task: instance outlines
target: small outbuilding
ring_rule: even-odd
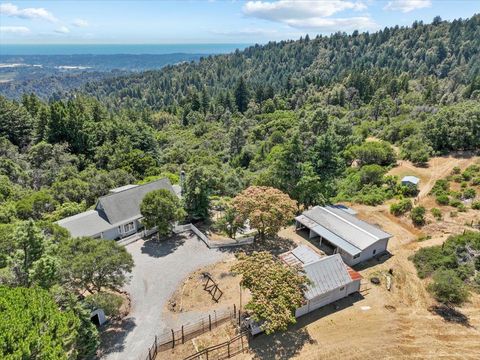
[[[412,176],[409,175],[402,178],[401,183],[402,185],[411,186],[415,186],[415,187],[419,185],[420,180],[418,177]]]
[[[307,229],[309,232],[308,238],[317,241],[318,247],[328,254],[339,254],[346,264],[352,266],[369,259],[379,254],[386,252],[388,243],[391,235],[385,232],[377,227],[359,219],[354,215],[340,207],[331,205],[333,206],[316,206],[300,215],[295,218],[297,230]]]
[[[321,256],[312,249],[307,246],[302,245],[293,250],[280,255],[280,259],[290,266],[301,266],[310,282],[304,295],[305,301],[303,305],[296,309],[295,316],[299,317],[326,305],[343,298],[360,290],[361,275],[346,265],[339,254],[335,254],[330,256]]]

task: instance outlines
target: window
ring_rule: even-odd
[[[377,254],[376,253],[376,249],[373,250],[373,255]]]
[[[361,254],[357,254],[353,256],[353,259],[355,259],[361,256],[359,255]]]
[[[134,230],[134,224],[135,223],[131,222],[124,225],[124,232],[126,233],[131,231]]]

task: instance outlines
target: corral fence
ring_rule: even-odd
[[[240,310],[238,310],[235,304],[232,309],[228,309],[220,312],[215,312],[199,319],[199,320],[193,323],[185,324],[176,330],[172,329],[158,336],[156,334],[154,342],[148,350],[148,353],[145,360],[154,360],[158,353],[171,349],[188,341],[229,321],[234,321],[240,323]]]
[[[248,346],[249,331],[243,331],[228,341],[215,345],[211,346],[200,351],[183,359],[186,360],[206,359],[209,360],[221,360],[230,358],[238,354],[243,352]]]

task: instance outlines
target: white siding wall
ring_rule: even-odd
[[[295,313],[295,317],[299,317],[308,313],[342,298],[346,297],[349,293],[350,288],[349,286],[353,284],[346,284],[348,285],[338,288],[333,290],[327,293],[323,294],[308,301],[307,304],[297,309]]]
[[[388,243],[388,239],[382,239],[373,244],[369,247],[365,249],[361,252],[360,256],[354,259],[351,255],[345,253],[341,253],[342,258],[347,265],[352,266],[372,258],[373,257],[386,251]],[[375,254],[374,252],[375,249]]]

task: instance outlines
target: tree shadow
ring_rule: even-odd
[[[185,243],[185,236],[181,235],[176,235],[168,239],[162,240],[156,240],[154,239],[145,241],[141,249],[142,254],[146,254],[152,257],[158,258],[166,256],[174,252],[181,246]]]
[[[474,327],[470,323],[468,316],[467,316],[456,309],[452,307],[443,304],[441,305],[434,305],[429,307],[428,310],[433,313],[442,317],[445,321],[462,325],[466,327]]]
[[[239,250],[248,254],[250,254],[253,252],[267,251],[275,255],[278,255],[287,251],[291,250],[298,245],[292,240],[287,238],[277,237],[266,238],[262,240],[257,238],[252,244],[242,246]]]
[[[382,264],[388,260],[394,255],[391,253],[388,250],[372,258],[355,265],[351,267],[357,271],[365,270],[366,269],[377,265]]]
[[[264,360],[271,359],[288,359],[296,355],[303,347],[307,343],[317,343],[310,336],[306,329],[300,328],[302,329],[290,329],[284,332],[269,335],[261,334],[249,340],[249,346],[250,350],[253,354],[255,359],[260,359]]]
[[[250,339],[249,344],[250,349],[254,355],[254,359],[284,359],[291,358],[299,352],[305,344],[317,344],[316,340],[312,339],[305,328],[308,325],[332,314],[338,311],[341,311],[353,305],[364,298],[360,293],[354,293],[335,302],[322,307],[298,318],[296,324],[292,326],[285,332],[270,335],[262,334],[258,335]]]
[[[101,358],[108,354],[116,352],[120,352],[124,350],[124,346],[125,340],[128,334],[136,327],[135,318],[126,318],[121,321],[117,322],[112,322],[103,328],[101,328],[100,339],[101,340],[99,348],[97,352],[97,358]]]

